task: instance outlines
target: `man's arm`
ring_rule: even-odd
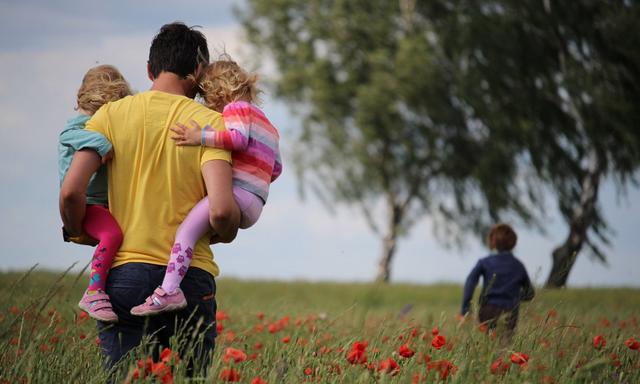
[[[206,187],[209,201],[209,222],[221,242],[228,243],[234,240],[236,236],[240,220],[240,212],[232,193],[232,169],[229,162],[222,160],[212,160],[204,163],[201,170]]]
[[[60,212],[64,227],[70,236],[79,236],[83,234],[82,223],[85,214],[86,200],[86,190],[92,175],[97,171],[101,164],[101,158],[99,154],[92,150],[82,150],[75,153],[68,171],[61,186],[59,202]]]

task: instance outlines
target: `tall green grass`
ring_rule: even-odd
[[[198,381],[217,382],[225,370],[233,369],[246,384],[259,377],[269,383],[319,382],[324,383],[405,383],[441,380],[436,361],[450,361],[455,367],[447,376],[448,382],[471,383],[494,382],[517,383],[567,382],[571,383],[640,382],[640,353],[623,344],[630,337],[640,338],[637,318],[640,310],[640,291],[633,289],[579,289],[540,291],[532,303],[523,305],[516,336],[511,340],[481,331],[473,318],[462,322],[456,317],[460,304],[462,287],[454,285],[392,285],[245,281],[219,278],[217,297],[221,329],[213,358],[206,363],[206,373],[193,379],[185,378],[187,355],[166,364],[175,383]],[[94,321],[82,317],[76,306],[88,281],[85,275],[42,271],[36,270],[23,273],[0,273],[0,383],[99,383],[107,381],[152,382],[158,375],[144,377],[144,361],[154,346],[150,337],[112,372],[103,367]],[[346,357],[355,341],[367,341],[367,364],[350,365]],[[223,361],[226,348],[234,348],[245,352],[247,359],[241,362]],[[391,374],[379,371],[381,361],[390,357],[399,364],[399,370]],[[512,352],[521,352],[531,356],[525,368],[509,362]],[[509,363],[505,375],[492,375],[490,367],[500,357]],[[433,326],[446,338],[446,345],[438,350],[431,346]],[[399,348],[404,344],[417,353],[409,358],[400,357]],[[591,340],[598,335],[605,337],[606,345],[596,350]],[[183,338],[178,334],[171,347],[177,351]],[[137,380],[133,375],[137,367],[140,374]]]

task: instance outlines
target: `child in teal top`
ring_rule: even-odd
[[[83,222],[83,232],[99,241],[92,259],[89,285],[78,305],[92,317],[98,320],[108,322],[115,322],[119,319],[113,310],[108,296],[105,291],[107,275],[113,260],[122,242],[122,231],[108,209],[108,187],[106,166],[102,165],[90,180],[86,194],[87,205]],[[86,123],[95,112],[103,105],[131,94],[130,87],[115,66],[101,65],[90,69],[85,75],[77,96],[77,108],[79,115],[68,120],[66,125],[59,138],[58,161],[61,186],[71,166],[75,152],[83,150],[95,150],[103,159],[103,163],[110,158],[112,146],[106,138],[98,133],[88,131],[84,129]],[[69,240],[63,227],[63,234],[65,241]]]

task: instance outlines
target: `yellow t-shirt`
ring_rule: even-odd
[[[225,129],[221,114],[205,107],[189,98],[157,91],[147,91],[104,105],[86,124],[86,129],[103,134],[113,145],[114,157],[108,166],[108,192],[109,208],[123,231],[124,239],[113,263],[113,267],[131,262],[138,262],[162,265],[167,264],[177,228],[197,202],[206,196],[206,188],[201,173],[201,165],[208,161],[217,160],[231,161],[230,151],[198,146],[177,146],[170,137],[172,133],[169,129],[175,122],[187,123],[193,119],[203,126],[208,124],[218,130]],[[191,266],[201,268],[216,276],[220,273],[208,244],[208,236],[203,236],[196,245]]]

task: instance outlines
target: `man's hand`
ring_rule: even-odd
[[[175,126],[169,129],[175,134],[170,138],[175,141],[178,146],[190,145],[192,146],[197,145],[201,145],[202,141],[202,129],[199,125],[195,120],[191,120],[192,129],[178,122],[177,121]]]
[[[86,205],[86,190],[91,177],[98,169],[101,164],[101,159],[99,154],[92,150],[81,150],[75,153],[68,171],[61,187],[59,204],[60,208],[60,212],[64,227],[70,237],[75,237],[83,234],[82,226],[82,222],[84,218]]]
[[[114,154],[114,150],[112,149],[104,155],[101,160],[101,162],[103,165],[113,159]]]
[[[66,242],[71,242],[82,245],[96,246],[99,242],[99,241],[88,235],[83,233],[82,235],[73,237],[69,235],[65,228],[63,226],[62,230],[63,236],[63,240]]]
[[[209,240],[209,244],[211,245],[216,244],[221,242],[221,241],[220,237],[216,234],[212,234]]]

